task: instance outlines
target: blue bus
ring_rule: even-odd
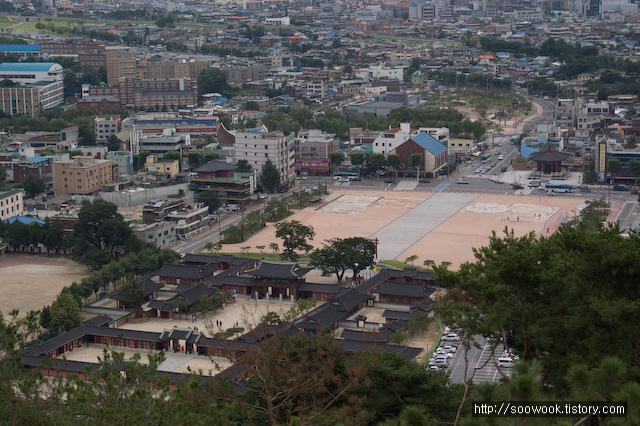
[[[545,186],[545,190],[549,191],[566,193],[571,192],[575,189],[574,185],[568,184],[547,183]]]

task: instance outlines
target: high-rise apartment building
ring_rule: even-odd
[[[118,84],[120,78],[125,77],[136,77],[136,53],[134,52],[118,46],[109,46],[105,48],[107,76],[107,84],[112,85]]]
[[[241,160],[246,160],[259,174],[263,166],[269,159],[280,173],[282,184],[289,184],[296,180],[294,147],[295,134],[285,135],[281,131],[274,132],[270,132],[264,127],[246,131],[239,131],[235,133],[235,147],[236,161]]]

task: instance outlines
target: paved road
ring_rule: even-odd
[[[492,358],[491,346],[487,340],[481,336],[476,336],[474,345],[470,348],[467,357],[468,363],[465,364],[465,352],[462,348],[456,353],[447,370],[453,383],[464,383],[465,375],[466,370],[467,381],[473,375],[473,383],[501,381],[502,377],[495,366]],[[501,356],[504,350],[504,345],[498,345],[494,352],[494,356]],[[503,372],[510,376],[512,368],[502,368]]]
[[[437,193],[367,238],[377,238],[385,242],[379,249],[378,258],[383,259],[394,259],[436,228],[476,198],[478,194]]]

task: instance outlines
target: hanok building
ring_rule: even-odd
[[[177,315],[181,316],[182,314],[189,315],[193,315],[197,310],[198,304],[202,296],[211,296],[219,291],[209,287],[202,283],[195,285],[183,284],[178,288],[183,288],[176,295],[166,300],[155,299],[150,301],[145,309],[151,312],[149,316],[169,319],[173,318]]]
[[[203,280],[212,277],[218,269],[215,265],[211,264],[201,265],[189,265],[164,263],[161,268],[153,273],[152,275],[157,275],[159,278],[159,283],[163,285],[197,284]]]
[[[139,289],[143,290],[144,297],[144,301],[148,302],[158,297],[158,293],[163,287],[163,285],[156,283],[148,278],[144,278],[146,279],[139,280],[137,285]],[[133,309],[132,305],[126,302],[127,298],[125,294],[121,290],[116,292],[109,296],[110,299],[116,300],[118,308],[129,309]]]
[[[547,151],[543,151],[533,154],[529,157],[529,161],[535,163],[535,168],[531,175],[531,177],[557,179],[566,179],[570,173],[563,163],[570,157],[570,154],[548,149]]]
[[[288,263],[266,261],[262,260],[255,268],[251,269],[245,270],[243,274],[252,276],[254,280],[254,291],[257,292],[259,298],[280,298],[281,300],[285,298],[293,298],[298,296],[298,290],[300,286],[304,281],[304,276],[314,268],[308,267],[301,267],[294,262]]]

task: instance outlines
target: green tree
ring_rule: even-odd
[[[241,172],[239,173],[244,173],[252,171],[252,166],[246,161],[248,160],[238,160],[236,164],[236,171]]]
[[[615,158],[610,158],[607,162],[607,171],[611,176],[612,180],[612,184],[615,184],[615,178],[616,174],[622,171],[622,165],[619,159]]]
[[[135,317],[138,318],[142,316],[143,312],[142,306],[145,301],[145,296],[143,288],[141,287],[141,283],[133,280],[126,286],[121,289],[124,298],[124,302],[128,308],[133,308],[135,312]]]
[[[202,164],[203,158],[202,154],[198,152],[189,152],[187,155],[187,161],[190,167],[193,168],[197,167]]]
[[[260,182],[262,185],[268,192],[273,193],[279,186],[281,182],[281,178],[279,170],[275,166],[269,158],[262,167],[260,177]]]
[[[420,169],[424,163],[424,159],[422,154],[420,153],[412,153],[409,159],[412,167],[416,169],[417,173],[417,178],[419,181]]]
[[[339,151],[335,151],[335,152],[330,153],[330,163],[332,167],[333,170],[335,170],[341,166],[345,159],[345,156],[343,152]]]
[[[405,263],[411,263],[412,266],[414,266],[414,261],[418,259],[418,256],[416,255],[411,255],[405,259]]]
[[[226,74],[222,70],[215,68],[211,68],[201,71],[198,77],[198,89],[200,95],[207,93],[219,93],[225,96],[229,94],[229,84],[228,86]]]
[[[122,147],[124,143],[124,142],[115,135],[111,135],[107,140],[106,144],[108,149],[108,151],[119,151]]]
[[[24,188],[27,198],[35,198],[39,194],[45,191],[46,185],[43,179],[38,176],[33,174],[29,174],[23,181],[22,186]]]
[[[117,211],[117,205],[96,197],[93,201],[83,201],[82,206],[78,214],[78,219],[74,225],[73,242],[77,254],[82,255],[91,247],[104,251],[114,255],[118,247],[123,246],[132,231],[122,217]]]
[[[139,252],[144,247],[144,243],[132,233],[125,242],[123,247],[125,255]]]
[[[269,243],[269,248],[272,249],[272,250],[274,254],[279,251],[279,247],[277,243]]]
[[[310,256],[311,260],[309,265],[321,269],[323,275],[327,276],[335,274],[340,284],[347,270],[353,270],[354,277],[358,276],[359,272],[375,264],[376,247],[374,242],[362,237],[353,237],[343,239],[336,238],[326,241],[322,248],[317,249],[312,252]]]
[[[222,243],[219,241],[215,242],[211,241],[206,243],[204,248],[209,251],[209,253],[217,252],[215,253],[217,253],[221,251],[222,247]]]
[[[283,248],[281,256],[283,259],[295,262],[299,257],[295,250],[301,250],[307,252],[313,248],[306,240],[312,240],[315,235],[315,232],[311,226],[307,226],[296,220],[279,222],[275,225],[276,231],[275,236],[283,240]]]
[[[80,307],[77,300],[68,292],[61,292],[56,299],[51,305],[50,309],[51,323],[52,326],[62,331],[68,331],[79,326],[80,326],[82,320]]]
[[[359,172],[360,172],[361,168],[364,163],[364,153],[361,151],[351,151],[349,154],[350,161],[352,165],[352,166],[356,167]]]
[[[209,207],[209,213],[212,214],[218,210],[221,206],[221,202],[216,192],[212,190],[204,190],[196,193],[196,200],[204,204]]]
[[[206,294],[200,297],[197,306],[198,311],[202,313],[204,318],[207,312],[214,312],[221,308],[222,308],[228,294],[217,292],[210,295]]]
[[[401,163],[400,156],[397,154],[388,154],[387,157],[387,163],[389,168],[391,168],[394,173],[394,177],[397,178],[397,172],[400,168]]]
[[[267,424],[274,426],[300,422],[304,424],[316,424],[320,421],[329,424],[345,423],[349,425],[361,424],[363,413],[361,405],[365,398],[357,398],[357,392],[367,371],[366,367],[356,361],[357,356],[347,357],[343,349],[334,344],[334,336],[330,333],[322,333],[311,335],[301,334],[283,335],[273,338],[269,344],[256,345],[241,357],[237,357],[230,350],[226,355],[232,358],[246,374],[247,379],[236,385],[240,391],[236,394],[230,394],[226,386],[215,394],[226,396],[225,400],[247,409],[264,419]],[[270,319],[276,320],[276,316],[269,315]],[[218,386],[224,385],[222,381],[217,381]]]
[[[210,152],[203,155],[203,163],[205,164],[211,161],[217,160],[220,156],[221,155],[216,152]]]
[[[0,166],[0,188],[3,187],[6,181],[7,176],[7,172],[5,167],[1,165]]]
[[[181,158],[180,152],[176,151],[170,151],[163,153],[162,158],[164,160],[180,160]]]
[[[638,159],[631,159],[629,162],[629,170],[634,177],[634,186],[637,187],[638,183],[638,178],[640,178],[640,160]]]
[[[387,161],[383,153],[372,153],[367,156],[366,160],[368,165],[376,171],[376,177],[379,177],[380,173],[379,172],[382,168],[386,166]]]

